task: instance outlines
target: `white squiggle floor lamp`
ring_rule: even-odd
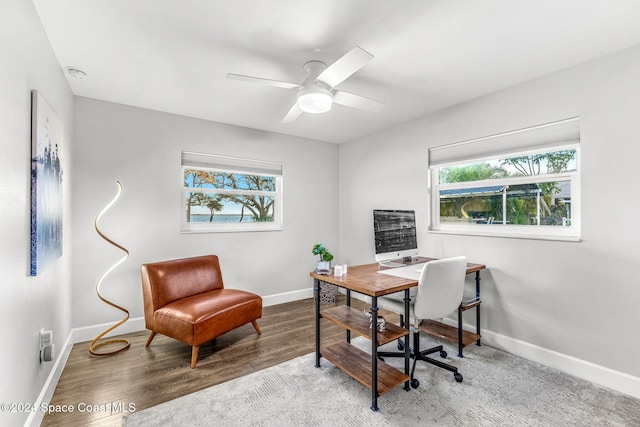
[[[122,186],[120,182],[116,181],[119,190],[114,198],[95,218],[94,225],[97,233],[105,240],[125,252],[123,257],[106,271],[102,275],[99,279],[96,285],[96,292],[98,296],[103,302],[124,312],[126,316],[117,323],[107,329],[96,337],[91,343],[89,347],[90,354],[94,356],[108,356],[116,354],[126,350],[130,347],[129,341],[125,339],[111,339],[99,342],[104,336],[126,322],[129,317],[129,311],[124,308],[109,301],[100,294],[100,287],[104,279],[109,273],[123,262],[129,257],[129,251],[125,248],[112,240],[102,233],[98,225],[99,221],[102,216],[119,198],[122,192]],[[98,348],[111,344],[120,344],[118,349],[108,352],[96,352]]]

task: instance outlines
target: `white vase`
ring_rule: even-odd
[[[323,274],[329,274],[331,270],[331,262],[329,261],[318,261],[317,263],[317,267],[316,271],[319,273]]]

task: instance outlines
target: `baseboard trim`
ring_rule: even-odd
[[[113,326],[114,322],[106,323],[77,328],[73,328],[70,334],[72,343],[74,344],[93,340],[96,337],[107,329]],[[135,318],[130,318],[123,324],[106,336],[104,337],[106,338],[129,333],[141,331],[145,329],[144,317],[137,317]]]
[[[278,294],[270,295],[262,297],[263,299],[263,306],[270,306],[289,302],[296,301],[313,297],[313,288],[309,287],[308,289],[305,289],[282,293]]]
[[[490,346],[506,352],[574,376],[633,397],[640,399],[640,378],[583,360],[494,332],[482,329],[482,344]],[[457,319],[446,318],[443,322],[457,328]],[[475,330],[475,325],[464,324],[463,329],[471,331]]]

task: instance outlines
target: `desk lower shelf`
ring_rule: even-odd
[[[322,356],[362,384],[372,390],[372,376],[371,355],[361,350],[346,342],[342,342],[321,349]],[[393,367],[381,361],[377,361],[377,395],[380,396],[391,390],[399,385],[409,381],[409,376]]]
[[[419,330],[437,337],[454,343],[458,343],[458,328],[435,321],[431,320],[423,320],[419,326]],[[462,333],[462,347],[465,347],[477,341],[481,338],[481,335],[463,330]]]
[[[362,311],[346,306],[337,306],[321,310],[321,316],[339,325],[343,328],[354,332],[362,336],[371,340],[371,331],[369,328],[369,319]],[[392,323],[386,323],[385,331],[377,333],[377,347],[399,339],[409,334],[408,330]]]

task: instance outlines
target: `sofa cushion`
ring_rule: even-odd
[[[198,346],[218,336],[247,323],[249,319],[256,319],[262,316],[262,300],[260,296],[246,291],[231,289],[219,289],[179,299],[156,310],[154,314],[154,322],[156,331],[165,335],[177,338],[192,346]]]

